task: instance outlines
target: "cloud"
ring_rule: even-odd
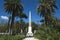
[[[1,16],[2,19],[8,20],[8,17],[6,16]]]

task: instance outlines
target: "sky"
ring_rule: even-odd
[[[39,5],[39,0],[22,0],[22,4],[24,8],[24,11],[23,12],[26,13],[27,16],[28,16],[30,10],[32,14],[32,21],[36,23],[40,23],[40,22],[37,22],[43,18],[38,15],[38,13],[37,13],[37,7]],[[8,14],[7,12],[6,13],[4,8],[4,0],[0,0],[0,22],[5,22],[5,21],[8,21],[8,18],[6,16],[9,16],[10,14]],[[59,9],[56,10],[56,14],[55,15],[56,17],[60,19],[60,0],[56,0],[56,2]],[[28,22],[28,19],[24,19],[25,22]],[[19,20],[19,18],[15,18],[15,20]],[[4,16],[2,17],[2,16]],[[5,17],[5,18],[4,18]],[[7,19],[6,18],[7,18]]]

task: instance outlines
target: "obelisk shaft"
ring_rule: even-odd
[[[29,11],[29,22],[28,33],[32,33],[31,22],[31,11]]]
[[[31,26],[31,11],[29,11],[29,26]]]
[[[29,11],[29,21],[28,32],[26,36],[29,36],[27,37],[31,36],[32,37],[33,36],[31,24],[31,11]]]

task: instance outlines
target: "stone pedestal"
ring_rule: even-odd
[[[33,37],[33,33],[32,32],[31,26],[29,26],[28,29],[28,34],[27,32],[26,37]]]
[[[39,40],[33,37],[28,37],[22,40]]]
[[[33,33],[27,33],[26,37],[33,37]]]

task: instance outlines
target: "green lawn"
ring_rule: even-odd
[[[25,37],[22,35],[17,35],[13,36],[11,35],[12,36],[8,35],[0,35],[0,40],[21,40]]]

